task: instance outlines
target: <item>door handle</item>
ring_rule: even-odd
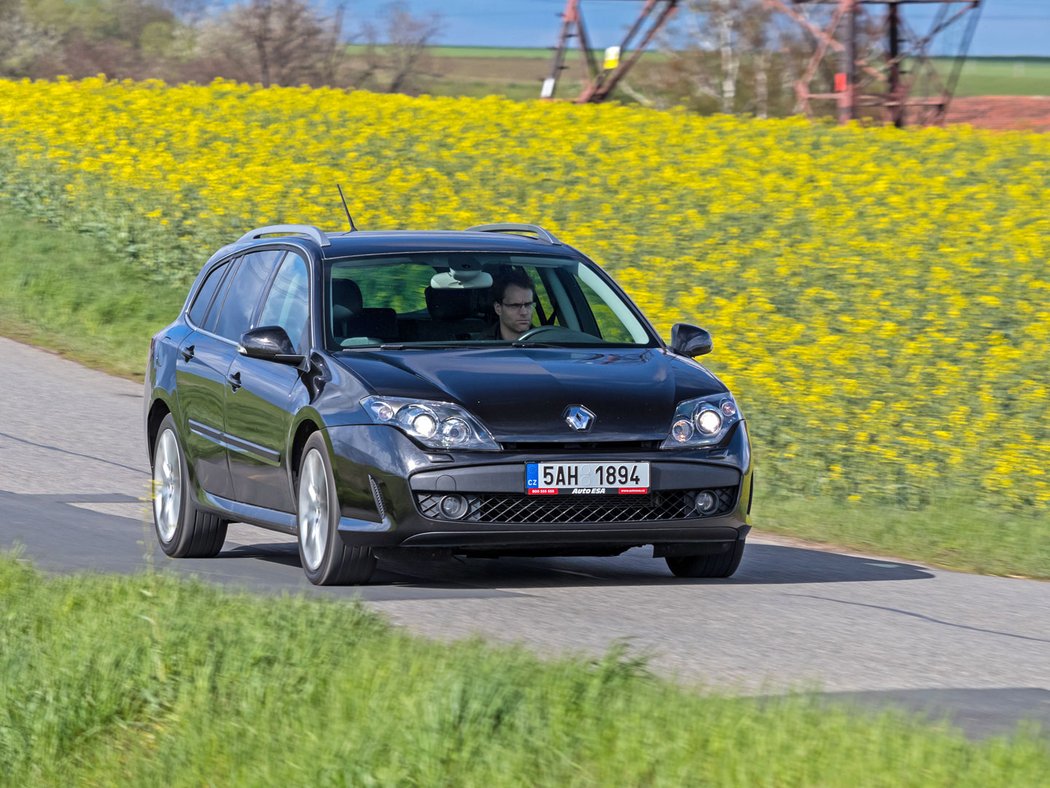
[[[231,387],[234,392],[242,386],[240,373],[239,371],[230,374],[227,376],[227,380]]]
[[[185,361],[190,361],[194,357],[195,353],[195,345],[189,345],[189,346],[182,348],[180,352],[182,356]]]

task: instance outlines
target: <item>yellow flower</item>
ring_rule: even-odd
[[[380,95],[327,89],[252,87],[218,80],[207,86],[91,80],[0,81],[0,184],[9,202],[51,220],[100,232],[119,254],[135,239],[134,262],[158,278],[188,280],[211,251],[256,225],[303,221],[334,229],[345,226],[335,184],[343,185],[358,225],[367,228],[462,228],[485,221],[537,222],[593,257],[615,276],[667,338],[674,322],[694,322],[713,331],[716,351],[702,360],[734,390],[747,416],[763,485],[858,500],[917,503],[948,485],[965,488],[998,505],[1049,510],[1050,370],[1050,135],[949,129],[905,130],[814,125],[800,119],[763,121],[619,107]]]

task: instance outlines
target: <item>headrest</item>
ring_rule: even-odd
[[[362,309],[363,301],[361,290],[355,280],[334,278],[331,281],[333,306],[341,306],[356,314]]]
[[[364,310],[360,313],[349,317],[336,333],[340,334],[345,337],[367,337],[378,338],[385,341],[392,341],[398,339],[398,329],[396,311],[391,308],[370,308]]]
[[[428,286],[425,290],[425,297],[429,315],[436,320],[461,320],[473,316],[473,291],[469,289],[439,289]]]

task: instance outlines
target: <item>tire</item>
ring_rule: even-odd
[[[323,433],[315,432],[308,439],[304,447],[297,480],[297,538],[302,567],[309,581],[316,585],[353,585],[367,583],[375,570],[376,560],[370,547],[347,545],[338,529],[340,512],[333,471]]]
[[[195,502],[184,450],[178,437],[173,418],[169,413],[160,424],[153,452],[153,477],[152,494],[155,531],[162,550],[169,556],[175,558],[208,558],[218,554],[226,538],[227,522],[214,514],[201,510]]]
[[[665,560],[669,569],[676,577],[685,578],[726,578],[732,576],[737,569],[742,558],[745,546],[745,538],[740,538],[726,551],[715,554],[710,554],[687,556],[666,556]]]

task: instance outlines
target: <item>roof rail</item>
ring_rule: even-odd
[[[330,246],[331,242],[327,235],[318,228],[311,225],[289,224],[282,224],[257,228],[243,235],[236,243],[259,239],[266,235],[301,235],[309,237],[322,247]]]
[[[532,233],[540,240],[552,245],[561,245],[561,241],[548,231],[537,225],[531,224],[509,223],[499,223],[497,224],[489,224],[479,225],[468,228],[468,231],[504,233]]]

